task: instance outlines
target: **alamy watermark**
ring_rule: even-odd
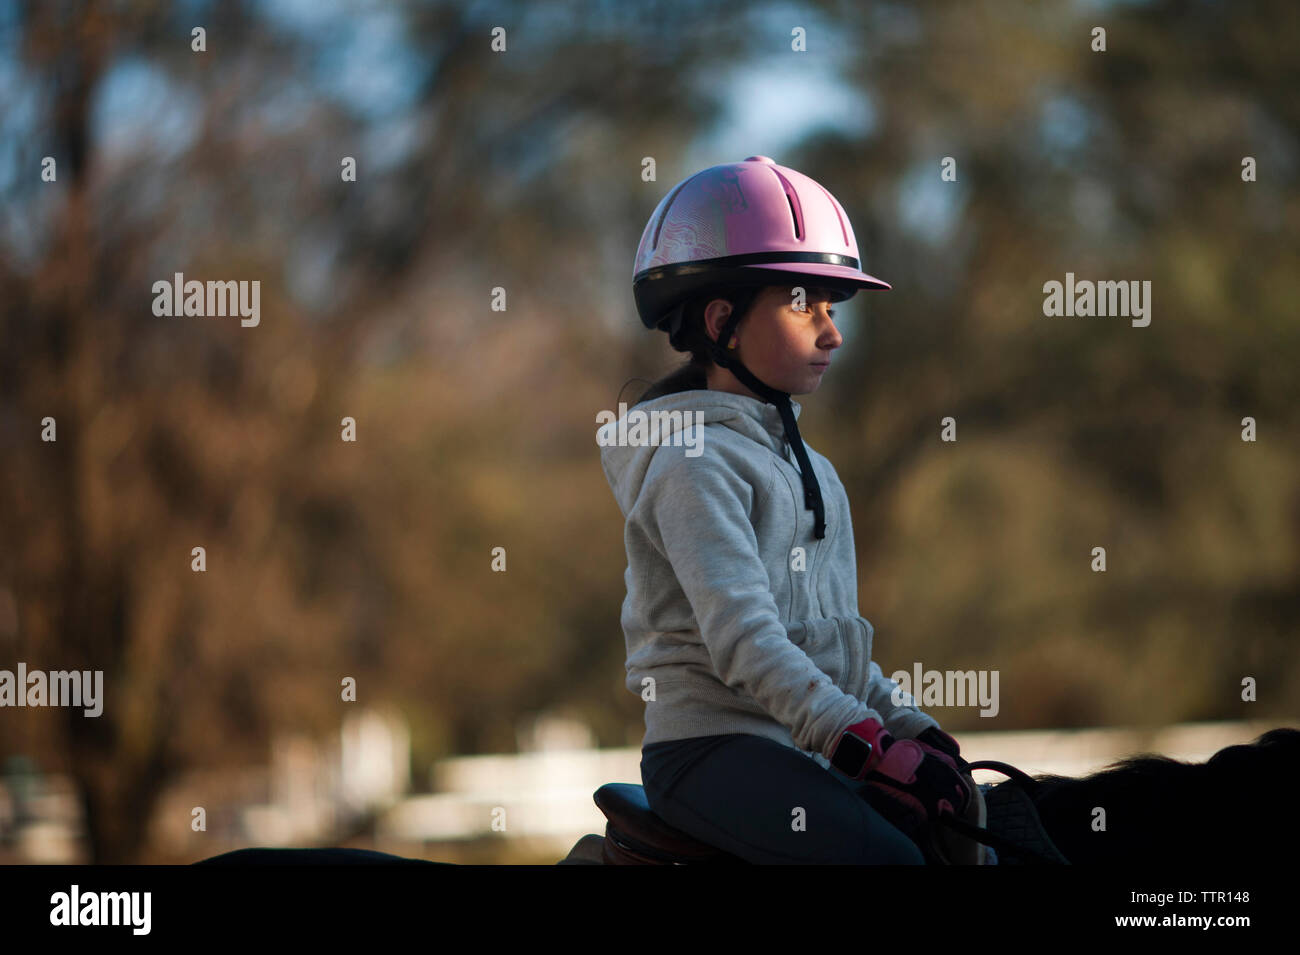
[[[596,414],[596,423],[601,426],[596,433],[597,446],[673,446],[686,447],[685,457],[698,457],[703,453],[704,427],[704,411],[660,410],[627,410],[627,404],[620,401],[618,413],[605,409]]]
[[[103,670],[44,671],[38,670],[28,671],[25,662],[18,662],[16,671],[0,670],[0,707],[8,706],[27,707],[58,706],[85,707],[83,715],[89,717],[99,717],[102,713]]]
[[[148,935],[151,930],[151,891],[82,891],[78,884],[72,884],[68,892],[55,892],[50,896],[51,909],[49,920],[52,926],[130,926],[134,935]]]
[[[1000,707],[998,697],[999,670],[943,671],[923,669],[921,663],[915,662],[912,673],[902,670],[895,671],[889,677],[899,684],[891,693],[891,700],[895,706],[918,706],[925,709],[942,706],[981,706],[980,717],[996,716]],[[917,697],[912,696],[913,686],[922,688]]]
[[[1105,281],[1095,282],[1088,280],[1075,281],[1073,272],[1067,272],[1065,284],[1051,279],[1043,285],[1044,299],[1043,314],[1052,317],[1066,316],[1099,317],[1115,316],[1132,317],[1131,326],[1146,327],[1151,322],[1151,280]]]
[[[172,282],[160,280],[153,283],[152,290],[155,295],[152,308],[155,317],[178,317],[182,316],[210,317],[241,316],[241,325],[245,327],[257,326],[260,322],[260,280],[212,281],[184,280],[183,273],[177,272]]]

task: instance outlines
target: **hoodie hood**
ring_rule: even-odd
[[[603,469],[620,508],[626,518],[634,505],[656,451],[662,446],[684,447],[688,456],[696,456],[707,448],[706,428],[700,425],[719,424],[755,441],[790,461],[789,446],[780,412],[774,404],[753,397],[709,389],[694,389],[663,396],[628,408],[620,404],[618,420],[608,421],[614,412],[604,412],[597,422],[606,422],[596,431]],[[620,440],[620,434],[627,436],[636,427],[644,428],[642,434],[650,439]],[[795,420],[801,414],[801,404],[791,398],[790,403]]]

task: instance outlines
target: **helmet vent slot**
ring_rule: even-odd
[[[802,209],[797,192],[792,184],[783,176],[774,169],[771,170],[780,182],[790,208],[795,239],[802,242],[806,234],[803,224]]]

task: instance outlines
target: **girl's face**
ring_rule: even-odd
[[[791,286],[766,286],[746,316],[739,322],[732,339],[732,354],[761,381],[776,389],[795,396],[816,391],[831,360],[831,353],[842,344],[842,337],[834,325],[829,292],[824,289],[805,286],[805,303],[802,309],[796,308],[792,289],[797,287],[797,280]],[[746,395],[763,400],[737,379],[729,370],[713,365],[707,373],[708,388]],[[707,305],[704,316],[706,328],[711,338],[716,341],[731,312],[730,303],[716,298]]]

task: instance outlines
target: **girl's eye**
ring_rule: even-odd
[[[828,316],[832,318],[833,319],[836,313],[834,309],[829,309],[828,312]]]

